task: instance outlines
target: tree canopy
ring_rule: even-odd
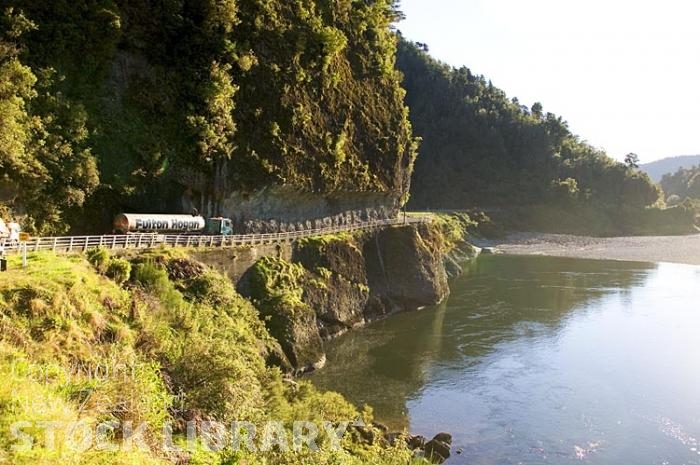
[[[337,2],[257,0],[242,2],[234,0],[158,0],[147,2],[128,0],[87,0],[38,2],[31,0],[5,0],[2,39],[2,129],[2,175],[23,183],[18,195],[5,202],[17,213],[30,212],[37,229],[60,231],[66,223],[80,227],[80,218],[69,215],[70,208],[82,206],[92,219],[108,224],[110,215],[121,209],[172,210],[187,192],[207,215],[219,212],[224,199],[233,192],[250,194],[277,186],[319,195],[338,192],[381,193],[400,200],[407,193],[415,148],[399,74],[395,69],[396,36],[391,26],[399,14],[395,0],[341,0]],[[37,197],[28,184],[43,186],[54,205],[39,212],[28,200]],[[59,168],[72,173],[62,177]]]
[[[686,169],[681,167],[677,172],[664,175],[661,182],[661,186],[667,199],[673,196],[677,196],[676,203],[688,199],[700,199],[700,165]]]
[[[631,166],[617,162],[575,135],[561,117],[545,111],[539,102],[528,108],[520,104],[517,99],[508,99],[505,93],[483,77],[475,74],[465,67],[455,69],[435,60],[428,55],[424,44],[414,44],[402,39],[399,44],[397,64],[403,74],[412,125],[422,142],[413,177],[411,203],[416,208],[460,208],[541,203],[577,202],[639,206],[651,205],[658,200],[658,191],[648,177]]]

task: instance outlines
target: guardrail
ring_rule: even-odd
[[[422,223],[429,222],[430,218],[415,218],[391,219],[297,231],[274,233],[221,236],[193,235],[171,235],[152,233],[117,235],[42,237],[33,238],[25,242],[10,242],[6,239],[0,240],[0,245],[6,253],[19,252],[26,249],[27,252],[45,251],[62,252],[77,252],[102,247],[112,250],[127,249],[146,249],[164,246],[181,247],[225,247],[248,246],[292,242],[299,239],[335,233],[377,229],[389,226],[410,223]]]

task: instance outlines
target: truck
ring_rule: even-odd
[[[172,233],[215,235],[229,236],[233,234],[233,224],[231,218],[215,217],[206,219],[200,215],[172,214],[152,214],[130,213],[121,213],[115,217],[113,224],[115,232],[120,234],[149,233],[157,233],[161,234]]]
[[[4,239],[6,243],[15,244],[20,241],[21,228],[19,224],[13,220],[7,223],[2,219],[0,219],[0,240]]]

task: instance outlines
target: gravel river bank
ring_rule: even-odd
[[[534,233],[514,233],[503,239],[488,241],[475,241],[475,245],[482,247],[496,247],[501,253],[517,255],[539,255],[581,258],[652,262],[664,262],[700,265],[700,234],[684,236],[650,236],[605,238],[554,234]]]

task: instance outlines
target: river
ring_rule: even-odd
[[[454,436],[453,455],[448,464],[551,464],[584,463],[607,465],[630,464],[687,465],[700,464],[700,267],[674,264],[654,264],[524,256],[484,256],[467,266],[465,274],[451,283],[452,294],[444,304],[412,313],[400,314],[349,333],[327,344],[328,366],[310,377],[315,386],[340,392],[357,405],[369,404],[374,408],[376,419],[397,430],[404,429],[429,437],[442,430]]]

